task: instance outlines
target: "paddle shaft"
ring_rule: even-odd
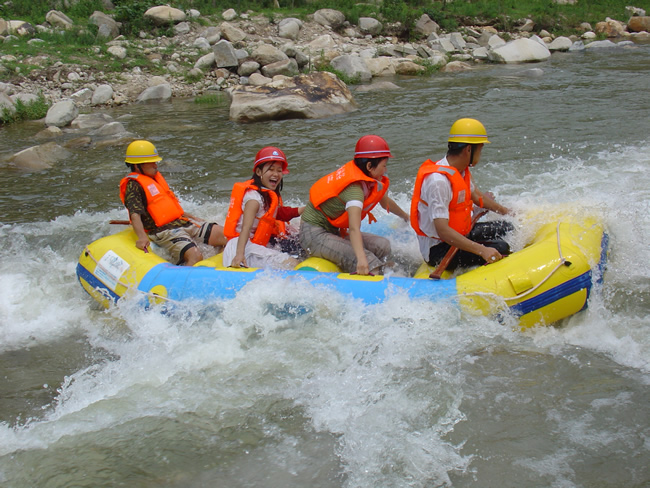
[[[439,280],[451,261],[455,256],[459,249],[455,246],[451,246],[439,264],[429,276],[430,279]],[[474,215],[472,219],[472,228],[481,217],[487,213],[487,210],[482,210]]]

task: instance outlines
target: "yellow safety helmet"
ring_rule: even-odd
[[[151,142],[144,140],[136,140],[129,144],[126,151],[126,157],[125,162],[131,164],[139,164],[157,162],[163,159],[159,156],[155,147]]]
[[[451,127],[448,142],[473,144],[490,143],[487,137],[486,130],[482,123],[475,119],[467,118],[463,118],[456,121]]]

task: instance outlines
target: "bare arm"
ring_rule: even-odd
[[[242,266],[246,267],[247,265],[245,258],[245,248],[250,238],[250,233],[258,210],[260,206],[259,202],[255,200],[250,200],[245,203],[241,231],[238,239],[235,257],[233,259],[230,266],[237,268]]]
[[[472,193],[472,199],[475,204],[479,206],[488,210],[493,211],[502,215],[512,214],[513,212],[506,207],[501,205],[495,201],[490,192],[482,192],[476,189]]]
[[[132,226],[138,238],[136,242],[136,247],[148,253],[148,249],[150,242],[146,232],[145,232],[143,224],[140,215],[136,213],[131,213],[130,216]]]
[[[480,256],[487,262],[492,262],[500,260],[503,256],[495,249],[480,244],[469,239],[450,227],[448,219],[434,219],[434,224],[437,232],[441,240],[452,246],[464,251],[470,252]]]
[[[350,207],[347,209],[349,225],[348,231],[353,250],[357,259],[357,267],[356,272],[361,275],[369,275],[369,268],[361,233],[361,208],[357,207]]]
[[[404,211],[399,205],[386,194],[385,194],[380,201],[380,205],[390,213],[394,213],[404,220],[405,222],[409,222],[410,219],[409,214]]]

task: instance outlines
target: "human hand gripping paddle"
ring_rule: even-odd
[[[451,246],[439,264],[429,276],[429,278],[435,280],[439,280],[451,261],[455,256],[459,249],[455,246]],[[475,213],[472,219],[472,229],[480,218],[489,211],[484,209],[479,212]]]

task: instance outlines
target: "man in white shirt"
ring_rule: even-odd
[[[465,118],[456,121],[452,126],[448,140],[448,151],[446,157],[436,163],[427,159],[418,170],[411,209],[411,223],[417,234],[421,254],[427,263],[434,266],[441,261],[451,246],[458,248],[458,252],[447,268],[451,270],[458,266],[467,266],[498,261],[510,252],[508,244],[501,238],[514,227],[508,221],[495,221],[471,225],[472,213],[476,206],[504,215],[510,213],[509,209],[496,202],[490,193],[483,193],[476,188],[471,177],[470,168],[479,162],[484,144],[489,143],[485,128],[478,120]]]

